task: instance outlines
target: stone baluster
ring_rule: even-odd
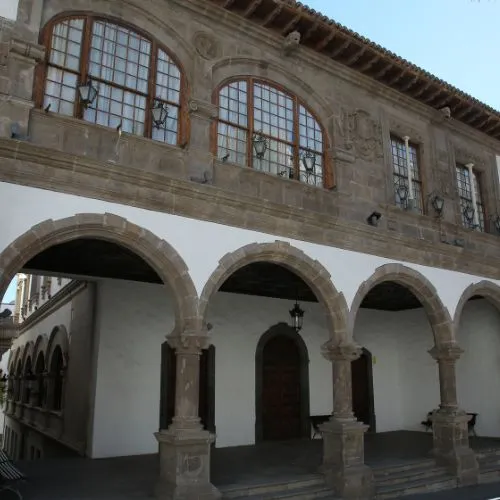
[[[451,472],[456,475],[460,484],[464,485],[477,484],[479,477],[478,463],[474,453],[469,446],[468,429],[468,417],[464,411],[460,409],[457,400],[456,377],[456,362],[464,351],[455,343],[448,343],[434,346],[429,352],[438,363],[439,373],[440,395],[441,400],[439,410],[432,416],[433,428],[433,434],[434,454],[438,463],[448,466]]]
[[[180,335],[168,336],[167,340],[176,352],[176,378],[175,401],[175,415],[169,428],[156,433],[156,437],[159,443],[160,463],[160,475],[156,490],[156,497],[165,500],[190,500],[194,498],[209,500],[221,498],[221,494],[210,482],[210,447],[214,440],[214,436],[202,428],[198,414],[199,397],[200,358],[202,350],[209,347],[209,338],[207,332],[185,332]]]
[[[362,355],[361,347],[353,343],[346,343],[330,341],[322,346],[322,353],[325,358],[332,362],[334,408],[332,418],[322,426],[324,447],[322,471],[325,475],[327,483],[335,492],[338,496],[348,499],[367,499],[373,497],[373,476],[371,470],[364,463],[364,434],[369,427],[355,420],[352,409],[352,390],[351,363]]]

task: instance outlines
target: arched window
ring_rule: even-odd
[[[37,396],[36,399],[36,406],[41,407],[45,406],[46,385],[45,368],[45,359],[44,355],[41,351],[37,358],[35,367],[36,385]]]
[[[216,155],[220,159],[317,186],[334,187],[331,173],[327,167],[325,138],[322,128],[313,115],[298,98],[269,83],[251,78],[245,78],[225,84],[218,92],[217,98],[218,112]]]
[[[22,402],[29,404],[30,402],[32,386],[33,375],[32,370],[32,365],[31,356],[28,356],[25,366],[24,379],[24,385]]]
[[[124,132],[141,135],[174,145],[182,144],[185,136],[183,114],[185,95],[183,77],[179,66],[167,52],[152,39],[132,29],[105,19],[89,16],[76,16],[54,21],[47,26],[44,33],[44,41],[47,48],[44,85],[39,98],[39,105],[53,112],[81,118],[92,123],[118,128],[120,124]],[[82,100],[79,87],[86,85],[98,92],[88,105]],[[152,108],[163,107],[167,112],[165,121],[155,123]]]
[[[22,371],[22,363],[20,359],[17,364],[16,374],[15,387],[15,398],[14,396],[15,401],[20,402],[21,400],[22,395],[21,391],[23,374]]]
[[[53,385],[52,404],[52,409],[58,411],[62,410],[63,386],[64,388],[63,379],[63,371],[64,367],[63,356],[60,346],[56,346],[52,355],[50,370],[50,374],[52,381]]]

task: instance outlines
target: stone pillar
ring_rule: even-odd
[[[479,479],[479,469],[475,454],[469,445],[468,430],[468,417],[465,412],[458,407],[456,384],[456,362],[464,351],[456,344],[450,343],[433,347],[429,352],[434,359],[438,361],[441,403],[439,409],[433,416],[433,430],[434,454],[438,463],[446,465],[455,476],[461,485],[467,485],[476,484]]]
[[[159,443],[160,465],[160,475],[156,491],[157,498],[164,500],[211,500],[221,498],[221,494],[210,482],[210,445],[214,442],[214,437],[202,428],[198,414],[200,359],[201,351],[208,347],[209,342],[208,335],[200,332],[167,337],[167,341],[176,351],[176,367],[175,415],[169,428],[156,433],[156,437]]]
[[[352,409],[352,392],[351,363],[361,356],[362,350],[358,345],[345,343],[336,343],[330,341],[323,345],[322,353],[325,358],[332,361],[333,375],[333,392],[334,404],[333,415],[329,422],[323,424],[322,429],[324,448],[322,471],[325,475],[327,483],[335,492],[339,496],[346,499],[368,499],[373,497],[374,493],[373,475],[370,468],[364,464],[364,434],[369,427],[355,420]]]

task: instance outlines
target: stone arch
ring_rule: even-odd
[[[487,300],[500,311],[500,286],[496,285],[496,284],[486,280],[483,280],[477,283],[472,284],[466,288],[460,297],[455,310],[453,324],[455,333],[459,326],[463,310],[467,302],[474,296],[479,295]]]
[[[219,60],[212,66],[212,88],[215,93],[226,81],[251,77],[260,78],[279,85],[296,95],[303,101],[318,119],[324,130],[325,139],[327,139],[328,144],[332,145],[333,141],[328,126],[333,110],[327,101],[318,93],[314,87],[310,85],[300,78],[293,71],[274,63],[271,65],[264,60],[246,56],[248,57],[226,57]]]
[[[300,399],[301,429],[301,437],[306,438],[310,438],[310,424],[309,420],[310,406],[309,363],[309,359],[307,347],[301,335],[286,323],[278,323],[270,328],[261,336],[257,345],[255,356],[255,410],[256,414],[255,427],[255,439],[257,443],[263,440],[263,406],[262,401],[263,379],[263,359],[264,349],[269,341],[278,336],[283,336],[293,340],[299,353],[300,359],[300,389],[301,395]]]
[[[447,309],[444,305],[439,297],[436,289],[428,279],[420,273],[408,267],[401,264],[388,264],[378,267],[373,274],[365,281],[359,287],[352,304],[349,317],[349,324],[353,332],[355,320],[360,306],[364,298],[369,291],[376,286],[382,283],[390,281],[397,283],[407,288],[411,291],[424,307],[426,313],[433,332],[435,344],[438,345],[451,342],[454,340],[451,317]]]
[[[21,348],[17,347],[13,353],[9,361],[9,373],[15,374],[16,369],[18,360],[21,355]]]
[[[45,360],[47,356],[48,340],[48,339],[47,335],[43,334],[38,336],[35,342],[34,353],[33,351],[34,366],[36,366],[37,360],[41,353],[44,357]]]
[[[64,325],[59,325],[54,327],[50,335],[47,348],[46,358],[46,364],[50,367],[52,361],[52,357],[56,347],[60,347],[61,351],[63,355],[64,366],[66,366],[68,360],[69,350],[69,337],[66,329]]]
[[[34,343],[32,341],[25,343],[22,359],[23,373],[25,373],[26,365],[28,358],[31,358],[31,363],[33,363]]]
[[[172,246],[148,230],[138,226],[119,216],[108,213],[102,214],[84,213],[57,220],[50,219],[34,226],[4,249],[0,255],[0,297],[4,295],[9,283],[22,266],[33,257],[52,246],[81,238],[92,238],[104,240],[124,246],[146,261],[156,272],[165,285],[169,285],[173,293],[176,327],[182,330],[186,327],[186,323],[197,317],[197,293],[185,262]]]
[[[200,318],[206,325],[206,317],[209,301],[219,289],[229,276],[239,269],[249,264],[257,262],[267,262],[282,265],[305,281],[315,294],[317,299],[323,306],[326,313],[327,323],[331,339],[339,342],[346,339],[349,335],[348,328],[348,310],[347,303],[342,293],[337,291],[330,278],[330,274],[317,260],[313,260],[302,251],[283,241],[277,241],[270,243],[253,243],[227,254],[219,261],[219,265],[205,285],[200,298]]]

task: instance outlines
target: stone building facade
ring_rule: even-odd
[[[369,498],[373,493],[373,476],[364,459],[364,437],[395,374],[411,370],[412,380],[427,380],[416,413],[439,407],[433,418],[434,456],[465,485],[478,482],[478,463],[468,441],[467,420],[461,401],[480,406],[493,436],[500,416],[497,402],[474,400],[470,383],[488,383],[488,374],[476,371],[474,363],[496,346],[497,313],[486,308],[500,305],[499,219],[500,113],[309,9],[291,0],[152,0],[148,2],[97,0],[20,0],[16,19],[2,19],[0,46],[0,207],[11,215],[0,233],[0,296],[17,272],[94,280],[103,313],[91,329],[98,343],[82,348],[92,360],[88,382],[89,422],[85,437],[73,436],[80,453],[93,457],[149,452],[142,437],[128,450],[115,446],[130,428],[112,425],[130,411],[130,398],[151,393],[160,403],[145,399],[142,407],[153,408],[149,437],[155,432],[160,456],[159,498],[218,498],[220,494],[210,481],[210,444],[239,445],[277,436],[276,423],[264,417],[266,382],[259,379],[267,359],[277,371],[285,349],[300,366],[301,334],[314,364],[307,384],[299,368],[294,372],[311,397],[300,394],[300,410],[289,422],[290,437],[306,437],[305,416],[322,412],[333,416],[323,427],[324,451],[322,470],[329,486],[344,498]],[[255,363],[255,379],[244,397],[256,400],[232,431],[228,396],[217,387],[237,378],[238,366],[226,367],[231,356],[242,356],[246,345],[246,363]],[[360,417],[352,370],[370,341],[379,357],[393,349],[399,365],[373,364],[375,392],[365,416]],[[403,415],[412,390],[407,381],[398,385],[398,408],[379,418],[383,429],[411,428],[416,416]],[[301,331],[281,323],[271,300],[311,303]],[[116,325],[124,332],[134,323],[136,331],[159,332],[155,350],[143,351],[130,331],[130,344],[120,343]],[[154,287],[151,302],[157,304],[138,326],[127,305],[149,293],[140,286]],[[119,372],[125,377],[130,369],[147,390],[112,391]],[[36,340],[27,330],[14,344],[13,367]],[[112,417],[104,403],[111,394],[124,404],[122,415]],[[127,290],[113,285],[119,279],[136,287],[120,309],[115,299]],[[259,323],[237,346],[228,331],[242,332]],[[131,352],[143,354],[139,364],[119,364]],[[68,349],[79,337],[69,318]],[[457,378],[457,361],[470,353],[465,369]],[[367,310],[378,311],[380,323],[361,317]],[[252,295],[253,311],[240,302],[241,294]],[[210,361],[211,344],[227,356]],[[402,341],[397,332],[415,331],[413,340]],[[474,342],[467,331],[482,331],[482,342]],[[213,363],[215,387],[206,373]],[[462,314],[477,314],[464,326]],[[255,426],[254,436],[242,438],[250,426]],[[307,321],[317,324],[307,338]],[[417,333],[426,330],[428,346]],[[282,420],[287,408],[275,409]],[[250,319],[242,323],[244,306]]]

